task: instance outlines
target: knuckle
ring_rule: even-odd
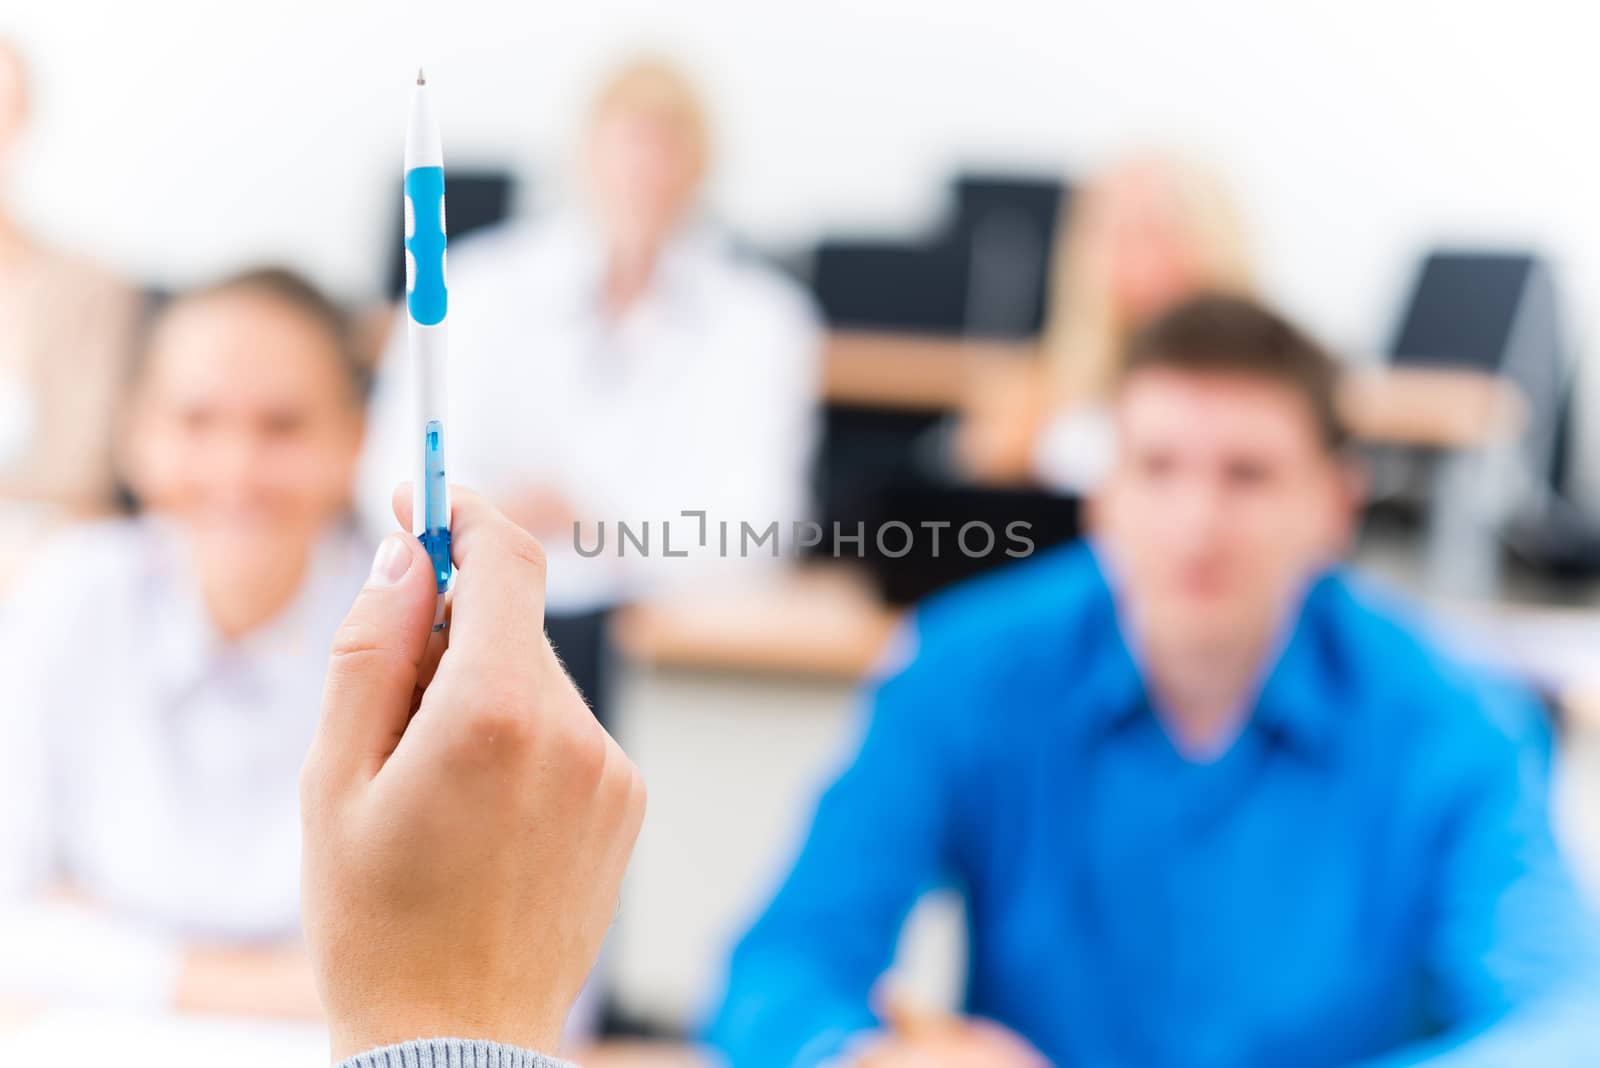
[[[484,703],[474,710],[468,718],[468,736],[474,748],[511,756],[525,752],[533,743],[534,725],[522,704],[508,696]]]
[[[567,722],[551,733],[555,750],[552,755],[563,767],[567,768],[574,785],[590,790],[598,788],[604,781],[607,762],[606,736],[592,719],[586,722],[574,716],[575,722]]]
[[[515,561],[530,567],[542,576],[547,570],[547,561],[546,552],[541,542],[531,534],[521,528],[507,523],[506,553]]]
[[[624,757],[625,763],[624,779],[626,786],[623,804],[623,813],[625,821],[635,826],[642,821],[648,805],[648,789],[643,775],[632,761]]]
[[[349,615],[336,630],[332,643],[331,654],[335,662],[361,658],[367,654],[382,652],[384,648],[381,629],[374,621]]]
[[[613,739],[605,737],[605,758],[601,788],[607,802],[611,807],[616,808],[624,806],[632,789],[632,763]]]

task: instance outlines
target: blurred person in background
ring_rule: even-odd
[[[29,83],[23,57],[12,45],[0,37],[0,589],[13,577],[26,552],[50,526],[65,519],[110,512],[115,502],[110,441],[113,411],[123,378],[138,303],[131,289],[90,263],[41,243],[10,210],[8,196],[29,116]]]
[[[1064,216],[1054,257],[1053,292],[1039,362],[1019,372],[980,381],[956,438],[957,462],[967,473],[986,481],[1035,481],[1068,493],[1090,492],[1109,468],[1114,453],[1107,398],[1128,340],[1141,327],[1187,297],[1206,291],[1247,296],[1253,289],[1248,241],[1239,211],[1222,179],[1200,162],[1175,156],[1139,155],[1115,165],[1089,182]]]
[[[159,314],[138,353],[119,448],[120,467],[142,508],[135,517],[99,521],[62,532],[0,607],[0,922],[0,997],[27,1002],[64,1000],[254,1013],[315,1014],[315,991],[299,940],[297,777],[315,727],[328,643],[367,572],[371,545],[357,532],[350,501],[363,427],[364,376],[353,357],[340,310],[299,277],[267,268],[180,295]]]
[[[737,948],[709,1038],[739,1068],[811,1066],[1235,1065],[1409,1064],[1576,1064],[1600,1046],[1600,939],[1552,838],[1547,811],[1548,733],[1539,709],[1516,687],[1453,662],[1420,639],[1409,617],[1342,570],[1360,484],[1342,454],[1334,361],[1287,322],[1243,298],[1201,297],[1177,307],[1135,336],[1111,391],[1117,459],[1093,504],[1095,535],[937,597],[918,609],[893,668],[872,693],[864,739],[850,764],[822,797],[800,857],[770,906]],[[926,889],[951,883],[965,895],[969,936],[964,1016],[913,1029],[881,1027],[871,1004],[909,910]]]
[[[550,559],[547,627],[552,640],[597,714],[607,719],[605,620],[612,606],[662,584],[702,581],[709,570],[682,559],[664,559],[660,524],[672,521],[673,551],[705,550],[699,519],[679,517],[683,510],[705,510],[708,523],[748,521],[758,529],[803,517],[811,456],[820,334],[812,308],[798,287],[735,251],[697,212],[711,153],[706,107],[685,74],[665,62],[640,58],[608,78],[592,106],[582,144],[583,201],[536,221],[512,223],[452,246],[450,258],[451,403],[459,430],[451,445],[452,479],[476,486],[545,544]],[[363,512],[387,526],[390,489],[411,457],[405,330],[396,329],[380,375],[362,481]],[[618,557],[617,521],[655,526],[654,558]],[[600,522],[609,528],[603,551],[590,558],[575,553],[576,524],[583,524],[585,549],[594,548]]]

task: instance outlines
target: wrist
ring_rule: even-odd
[[[484,1013],[466,1013],[418,1009],[386,1013],[381,1016],[368,1014],[359,1018],[329,1019],[330,1048],[336,1064],[354,1060],[370,1051],[419,1042],[419,1036],[473,1036],[438,1040],[536,1052],[545,1057],[552,1057],[559,1046],[561,1020],[552,1025],[537,1020],[493,1018]]]
[[[473,1065],[482,1064],[493,1065],[497,1068],[572,1068],[564,1063],[531,1050],[490,1041],[453,1038],[430,1038],[369,1049],[336,1062],[336,1068],[391,1068],[395,1064]]]

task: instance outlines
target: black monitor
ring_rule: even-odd
[[[1500,372],[1535,260],[1528,254],[1442,251],[1428,255],[1421,265],[1408,307],[1389,352],[1396,365],[1467,368],[1491,372]]]
[[[834,237],[820,242],[812,258],[812,288],[829,324],[837,328],[862,328],[1023,340],[1035,336],[1043,326],[1048,300],[1049,275],[1059,215],[1067,202],[1067,187],[1058,179],[976,173],[958,176],[953,183],[954,212],[929,236],[911,241],[864,237]]]
[[[1530,408],[1522,446],[1525,459],[1536,477],[1559,476],[1562,407],[1568,389],[1569,363],[1553,272],[1539,256],[1523,251],[1437,250],[1425,258],[1390,353],[1396,366],[1469,369],[1503,376],[1517,386]]]
[[[1060,179],[977,173],[958,176],[954,185],[957,208],[953,239],[967,250],[969,261],[964,330],[968,335],[1020,341],[1037,335],[1044,327],[1049,308],[1051,269],[1060,217],[1070,201],[1070,190]]]
[[[817,246],[812,269],[813,291],[829,325],[836,328],[859,328],[947,334],[960,334],[965,320],[967,284],[967,257],[964,248],[951,242],[910,243],[865,239],[826,239]]]

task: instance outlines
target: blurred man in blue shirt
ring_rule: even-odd
[[[1174,310],[1132,342],[1115,398],[1118,464],[1093,506],[1095,537],[934,598],[915,614],[903,664],[876,688],[860,752],[821,799],[808,840],[778,897],[737,948],[710,1039],[737,1068],[828,1066],[1308,1066],[1359,1063],[1600,1064],[1600,939],[1553,843],[1547,812],[1548,743],[1538,711],[1520,691],[1452,663],[1427,645],[1401,614],[1340,570],[1359,497],[1334,409],[1335,362],[1289,324],[1247,301],[1206,296]],[[908,1035],[880,1027],[870,1003],[907,913],[925,889],[953,883],[965,897],[970,935],[964,1018]]]

